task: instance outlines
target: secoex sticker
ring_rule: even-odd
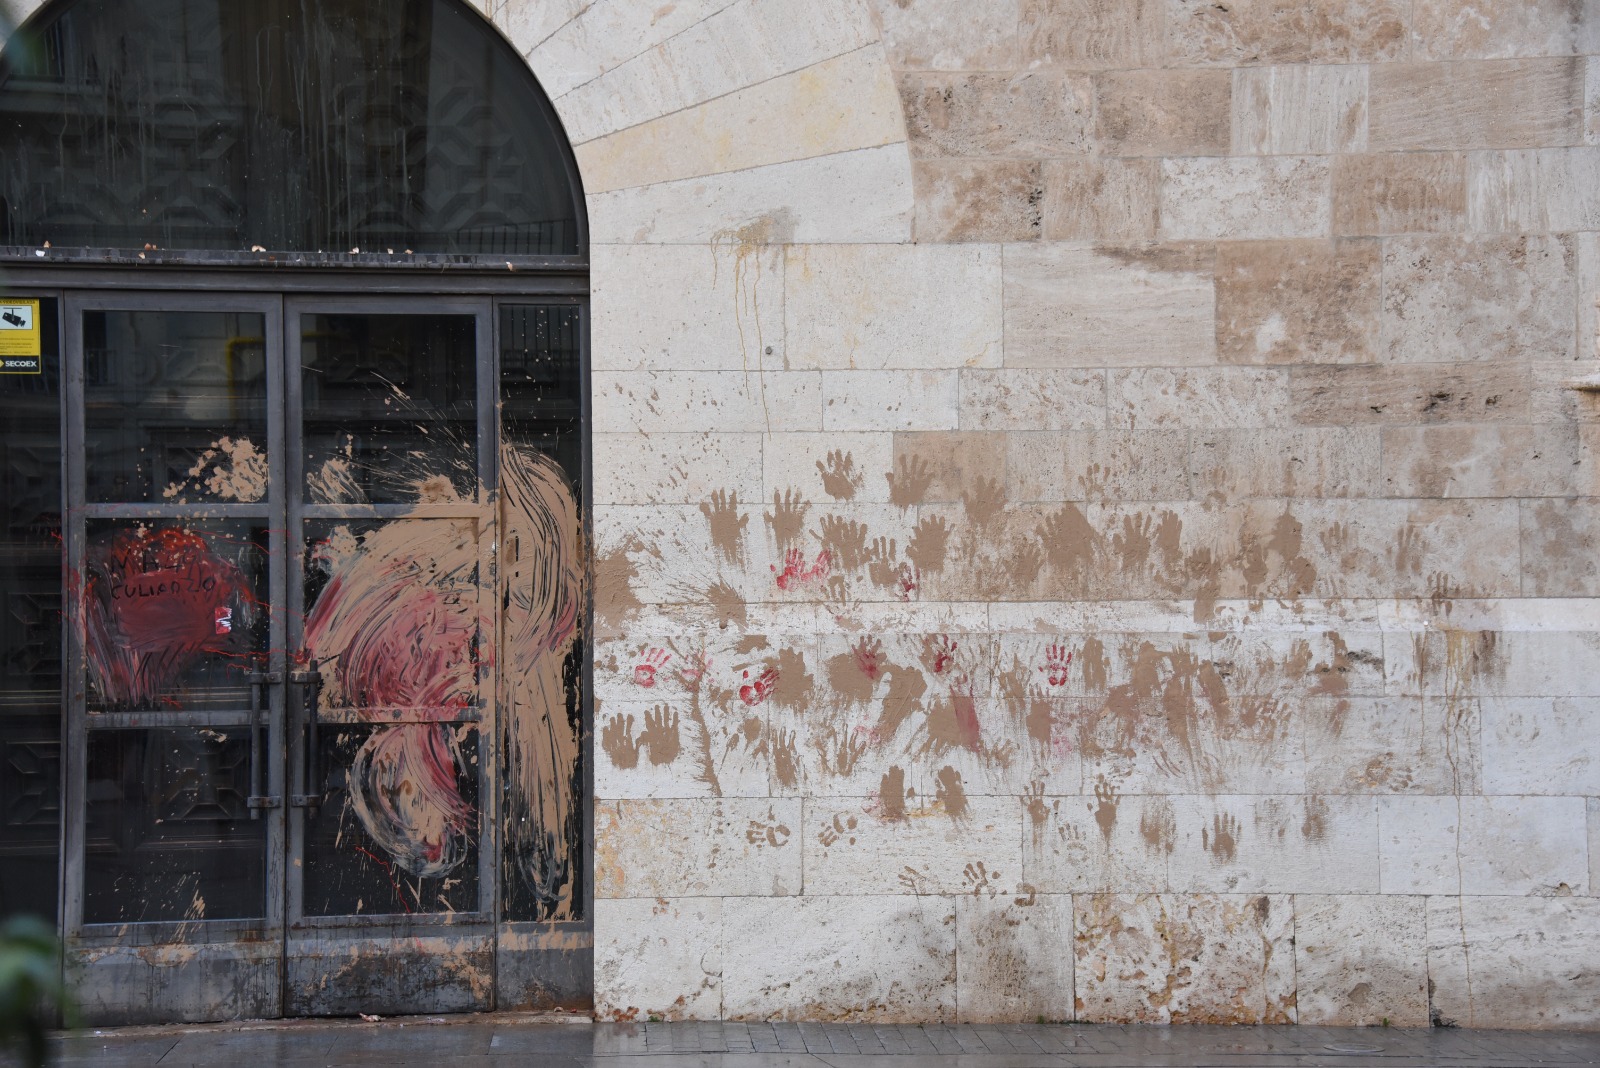
[[[0,373],[19,374],[36,374],[42,372],[42,336],[40,326],[40,300],[2,300],[0,304]]]

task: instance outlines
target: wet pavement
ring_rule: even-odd
[[[285,1021],[263,1024],[89,1030],[53,1038],[56,1065],[225,1066],[232,1068],[308,1068],[338,1065],[411,1065],[433,1068],[654,1068],[1069,1068],[1119,1068],[1137,1066],[1202,1066],[1216,1068],[1287,1066],[1459,1066],[1507,1068],[1541,1065],[1600,1065],[1600,1033],[1375,1028],[1056,1025],[955,1026],[940,1025],[680,1023],[603,1024],[501,1015],[450,1018],[428,1017],[374,1021]]]

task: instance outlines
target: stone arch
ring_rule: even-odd
[[[513,0],[473,0],[526,58],[554,103],[577,155],[588,196],[593,244],[705,244],[755,232],[772,241],[894,242],[910,238],[912,190],[903,111],[872,14],[864,0],[714,0],[659,6],[628,0],[562,0],[542,5]]]

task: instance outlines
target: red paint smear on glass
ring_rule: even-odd
[[[470,525],[403,519],[371,531],[319,595],[306,621],[305,656],[319,661],[326,683],[321,695],[323,707],[349,707],[362,721],[383,722],[394,709],[407,709],[413,718],[453,719],[473,703],[480,659],[475,571],[478,551]],[[452,727],[443,724],[409,723],[375,728],[353,759],[348,779],[352,808],[371,838],[400,867],[418,876],[435,877],[447,873],[465,857],[475,824],[475,807],[462,797],[458,779],[462,763]]]
[[[84,585],[86,656],[95,682],[110,705],[142,705],[169,694],[182,675],[207,654],[239,655],[241,643],[235,636],[252,601],[244,576],[235,564],[214,552],[204,537],[188,530],[170,528],[150,531],[125,531],[91,548]],[[218,628],[218,619],[229,619],[229,628]]]

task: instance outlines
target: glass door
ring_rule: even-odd
[[[493,1007],[495,944],[494,740],[496,599],[488,590],[493,542],[494,402],[491,301],[100,295],[67,298],[68,753],[63,916],[73,982],[92,1023],[481,1010]]]
[[[66,308],[67,771],[63,911],[69,965],[86,1018],[138,1022],[277,1015],[281,1008],[280,955],[283,925],[283,717],[285,560],[282,397],[280,301],[249,297],[123,297],[69,297]]]
[[[289,532],[296,549],[289,576],[291,814],[289,838],[286,1011],[294,1015],[474,1011],[492,1007],[494,944],[493,792],[486,773],[492,767],[496,604],[487,584],[491,574],[494,381],[483,369],[491,330],[489,301],[288,301],[289,425],[297,431],[289,456]]]

